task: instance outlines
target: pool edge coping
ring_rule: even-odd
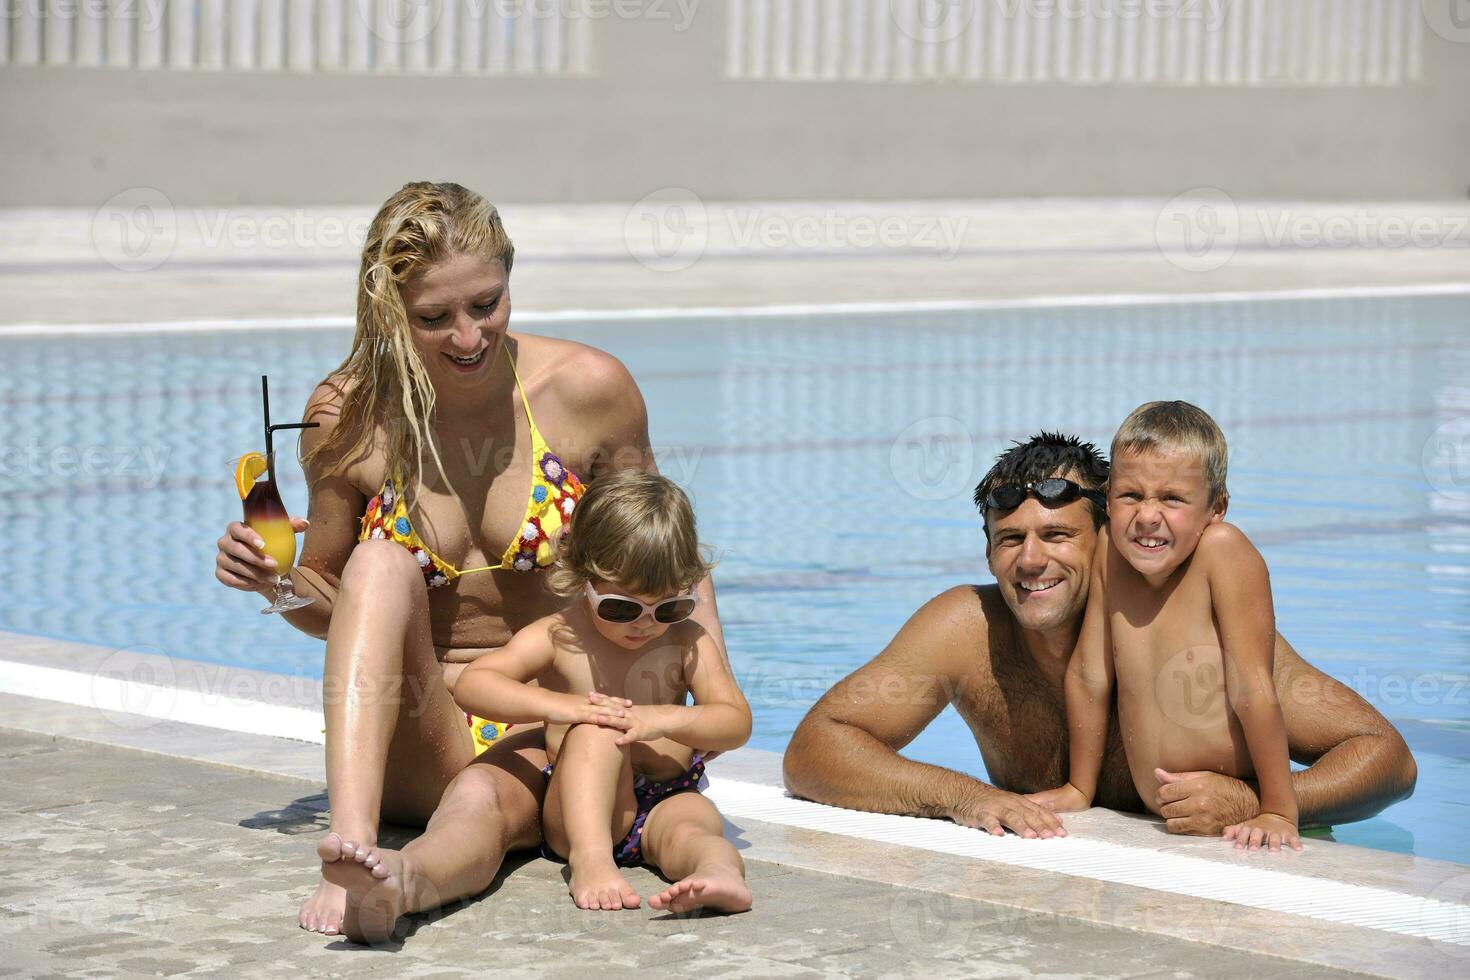
[[[1470,281],[1443,282],[1241,290],[1080,294],[1048,293],[1022,297],[751,305],[747,306],[667,306],[599,309],[575,308],[518,310],[514,315],[518,325],[531,327],[590,322],[606,325],[636,321],[930,313],[935,314],[1009,310],[1144,306],[1344,299],[1470,297]],[[355,326],[355,318],[341,315],[265,316],[241,315],[183,320],[121,321],[110,323],[0,323],[0,340],[58,336],[134,336],[228,331],[349,329]]]

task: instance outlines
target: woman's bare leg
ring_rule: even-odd
[[[648,861],[674,882],[668,889],[650,899],[650,907],[680,913],[704,907],[723,912],[742,912],[752,907],[752,897],[745,881],[743,861],[732,844],[723,837],[723,821],[712,802],[696,792],[684,792],[665,798],[650,811],[644,826],[644,853]]]
[[[544,827],[547,841],[556,852],[567,857],[571,870],[569,890],[575,904],[581,909],[614,910],[637,908],[641,898],[619,871],[613,857],[613,842],[627,835],[636,815],[629,747],[616,744],[621,731],[584,724],[572,727],[563,738],[545,808]]]
[[[473,759],[473,743],[463,717],[444,683],[431,638],[426,587],[415,559],[394,542],[373,540],[357,545],[346,565],[329,628],[323,686],[326,721],[326,767],[332,831],[317,845],[324,866],[364,854],[376,843],[379,817],[410,824],[426,823],[451,780]],[[331,935],[340,929],[346,903],[345,891],[326,880],[300,910],[301,927]]]
[[[537,727],[506,735],[452,780],[424,833],[401,851],[369,846],[362,854],[324,866],[324,875],[345,888],[347,897],[343,933],[356,941],[374,943],[390,938],[400,916],[437,907],[484,891],[494,879],[507,851],[535,846],[540,840],[540,813],[545,781],[540,772],[546,761],[543,730]]]

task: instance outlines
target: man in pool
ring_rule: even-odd
[[[939,594],[916,612],[882,652],[823,696],[799,725],[784,756],[785,783],[794,795],[852,809],[943,818],[998,835],[1007,830],[1029,838],[1066,834],[1057,815],[1024,797],[1065,782],[1066,724],[1063,679],[1080,630],[1098,529],[1105,519],[1102,494],[1108,466],[1094,447],[1073,437],[1043,433],[1001,455],[976,490],[994,585],[964,585]],[[1418,771],[1404,741],[1392,725],[1356,693],[1304,662],[1278,632],[1272,669],[1293,760],[1310,766],[1291,775],[1303,828],[1364,819],[1412,793]],[[1155,807],[1173,834],[1213,835],[1260,812],[1257,791],[1248,783],[1216,772],[1160,772]],[[958,772],[904,758],[897,753],[952,703],[974,734],[993,785]],[[1094,805],[1143,812],[1118,733],[1114,708]],[[1181,666],[1161,682],[1190,684],[1195,698],[1224,697],[1223,683]]]

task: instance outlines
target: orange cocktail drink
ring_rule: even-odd
[[[272,424],[270,420],[268,380],[262,375],[262,399],[266,453],[252,452],[240,457],[235,466],[236,489],[243,503],[244,521],[260,538],[262,553],[276,562],[275,600],[263,613],[284,612],[310,605],[313,599],[296,596],[289,576],[296,557],[295,529],[277,488],[273,436],[277,430],[315,428],[317,423]]]

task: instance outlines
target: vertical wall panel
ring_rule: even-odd
[[[284,38],[286,19],[285,0],[260,0],[259,8],[257,54],[259,67],[265,70],[280,70],[285,64]]]
[[[344,0],[319,0],[317,23],[316,63],[319,69],[330,71],[339,71],[346,65],[346,26],[344,22]],[[351,5],[354,0],[345,0],[346,4]]]
[[[195,38],[197,23],[196,12],[193,3],[182,0],[170,0],[168,6],[167,23],[167,63],[172,68],[192,68],[196,60]]]
[[[68,4],[63,0],[8,0],[4,7],[0,7],[0,16],[8,17],[16,6],[44,3],[43,12],[43,37],[44,41],[43,58],[45,64],[56,66],[71,64],[73,56],[74,31],[79,18],[77,0]]]
[[[316,66],[316,27],[312,0],[289,0],[287,15],[286,48],[286,63],[292,71],[311,72]],[[180,0],[170,0],[177,4]]]
[[[136,65],[136,32],[138,21],[129,11],[129,5],[133,0],[109,0],[106,51],[106,58],[109,66],[124,68]]]

